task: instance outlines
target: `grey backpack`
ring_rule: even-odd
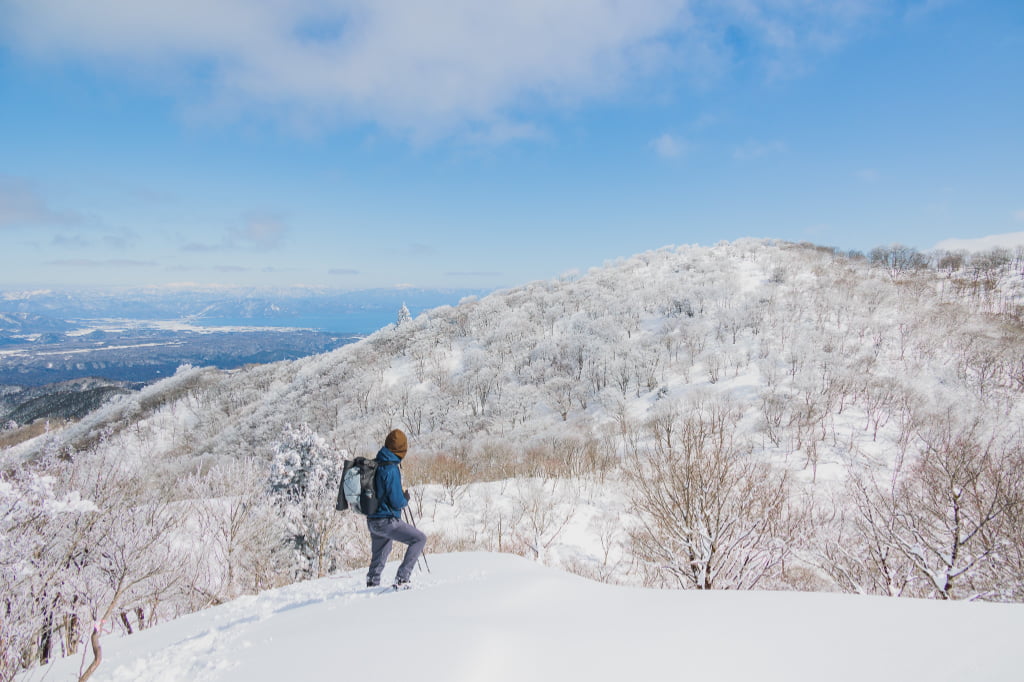
[[[376,460],[358,457],[353,460],[345,460],[343,469],[336,506],[337,510],[342,511],[350,509],[364,515],[371,515],[377,511],[379,502],[376,494],[374,482],[378,464]]]

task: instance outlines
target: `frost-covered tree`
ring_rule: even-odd
[[[398,312],[397,317],[397,325],[401,326],[402,325],[412,321],[412,317],[410,312],[405,303],[403,302]]]
[[[517,536],[522,545],[528,548],[532,558],[543,564],[548,549],[559,537],[571,519],[578,500],[578,491],[569,480],[550,478],[531,478],[518,481],[514,494],[517,525]]]
[[[29,471],[17,476],[0,476],[0,610],[0,679],[9,681],[18,670],[35,662],[46,662],[52,655],[72,652],[75,636],[60,630],[66,622],[66,601],[61,589],[61,567],[57,560],[75,552],[75,547],[84,546],[82,537],[66,532],[75,517],[94,514],[98,511],[95,504],[82,498],[77,491],[62,494],[56,491],[56,478]]]
[[[83,642],[91,647],[92,659],[80,678],[86,680],[102,662],[101,635],[116,628],[145,627],[156,617],[160,604],[173,593],[182,575],[174,541],[183,517],[173,511],[165,488],[152,485],[112,452],[101,447],[89,452],[75,453],[40,463],[47,475],[29,473],[14,490],[14,502],[3,502],[3,543],[9,545],[11,563],[3,562],[12,590],[6,612],[13,622],[3,628],[4,632],[31,634],[20,642],[22,662],[47,660],[54,655],[75,653]],[[5,656],[9,655],[11,643],[4,641]]]
[[[247,593],[253,594],[283,583],[290,566],[290,553],[282,540],[287,534],[283,518],[265,488],[267,463],[249,458],[227,460],[211,468],[208,472],[194,474],[183,485],[192,502],[190,511],[205,542],[196,548],[194,580],[189,587],[201,598],[200,604],[220,604]]]
[[[1016,471],[1021,445],[1019,431],[986,428],[982,421],[971,417],[965,420],[949,411],[918,420],[914,429],[914,445],[906,460],[898,462],[893,472],[866,470],[852,473],[847,484],[849,498],[840,506],[842,519],[838,535],[824,543],[825,569],[845,588],[855,592],[951,599],[955,598],[998,597],[1016,588],[988,576],[1014,574],[1022,552],[1014,520],[1019,518],[1020,474]]]
[[[777,573],[783,561],[792,551],[787,524],[788,489],[786,475],[753,458],[745,448],[734,441],[733,434],[740,416],[732,406],[715,402],[703,402],[681,410],[674,420],[671,412],[663,412],[652,424],[659,435],[653,448],[628,468],[632,503],[640,515],[640,525],[632,532],[634,553],[652,572],[652,582],[699,589],[750,589]],[[665,421],[675,422],[670,428]]]
[[[877,247],[871,250],[869,257],[870,262],[883,268],[893,281],[901,280],[909,272],[924,267],[926,262],[922,254],[912,247],[899,244],[893,244],[886,247]]]
[[[334,509],[332,496],[336,496],[345,454],[330,447],[326,440],[305,424],[294,426],[286,424],[275,447],[269,480],[270,489],[281,508],[295,552],[297,574],[304,577],[321,577],[341,566],[340,547],[337,536],[342,526],[341,518]]]
[[[896,510],[896,521],[891,539],[896,548],[912,562],[922,579],[928,595],[944,599],[983,593],[989,588],[975,579],[999,548],[1002,533],[999,527],[1006,516],[1006,480],[1000,461],[1005,442],[1001,436],[984,429],[980,421],[973,420],[963,423],[951,413],[945,413],[924,424],[919,431],[919,454],[909,465],[907,475],[898,483],[893,500]]]
[[[131,628],[128,613],[135,612],[138,627],[146,627],[147,611],[152,616],[158,603],[169,595],[181,578],[174,539],[182,520],[165,498],[139,499],[138,491],[128,490],[129,494],[138,497],[132,502],[114,503],[112,513],[95,514],[87,530],[89,543],[73,558],[72,569],[66,577],[67,584],[73,588],[80,621],[92,625],[88,636],[93,658],[79,680],[85,682],[102,662],[101,636],[114,629],[114,619],[120,620],[130,634]]]

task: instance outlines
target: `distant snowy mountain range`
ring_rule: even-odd
[[[35,333],[93,326],[99,321],[173,321],[198,326],[246,326],[293,327],[338,333],[368,334],[395,320],[399,309],[404,304],[415,314],[429,308],[455,304],[464,297],[487,293],[480,290],[458,289],[375,289],[343,292],[302,288],[266,290],[248,289],[186,289],[156,288],[118,291],[20,291],[8,290],[0,293],[0,332]]]
[[[402,306],[413,312],[454,303],[481,292],[473,290],[382,289],[348,292],[305,289],[259,290],[237,289],[155,289],[126,291],[0,291],[0,384],[36,386],[94,376],[114,381],[145,382],[171,375],[182,363],[231,369],[247,364],[278,361],[330,350],[396,322]]]

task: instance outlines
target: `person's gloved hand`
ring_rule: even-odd
[[[406,489],[402,491],[405,497],[406,501],[409,501],[410,499],[410,495],[408,490]]]

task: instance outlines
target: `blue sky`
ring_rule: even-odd
[[[767,237],[861,249],[899,241],[925,250],[942,241],[1024,231],[1024,2],[1009,1],[755,0],[524,0],[492,7],[476,0],[236,0],[142,3],[132,0],[5,0],[0,6],[0,237],[4,245],[0,286],[10,288],[167,285],[320,286],[349,289],[389,286],[498,288],[551,277],[665,245]]]

